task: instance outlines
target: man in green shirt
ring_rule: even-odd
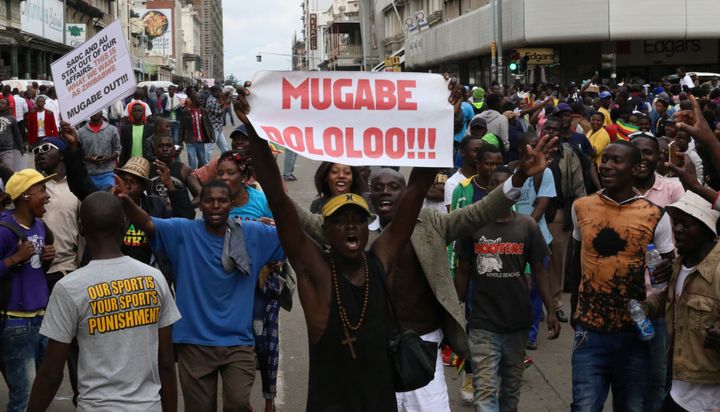
[[[120,166],[122,167],[130,157],[143,156],[143,143],[153,132],[152,128],[146,124],[145,110],[143,105],[137,103],[131,105],[130,112],[130,124],[126,125],[122,130],[121,135],[122,152],[120,158]]]

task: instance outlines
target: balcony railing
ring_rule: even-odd
[[[330,54],[332,58],[348,58],[363,57],[363,50],[362,45],[358,44],[351,44],[349,45],[337,45],[333,47]]]

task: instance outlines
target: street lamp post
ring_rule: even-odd
[[[140,57],[141,69],[141,73],[142,81],[145,81],[144,58],[145,57],[146,45],[147,38],[143,31],[143,33],[140,37],[140,41],[141,53]]]

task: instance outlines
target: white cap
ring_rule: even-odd
[[[710,203],[697,194],[691,191],[687,191],[677,202],[667,206],[667,208],[675,208],[695,218],[705,224],[717,237],[717,222],[720,217],[720,212],[714,210]]]

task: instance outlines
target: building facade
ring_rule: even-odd
[[[202,78],[202,68],[201,47],[200,43],[201,37],[201,22],[198,13],[193,4],[189,3],[182,7],[182,28],[184,45],[183,46],[182,62],[185,73],[192,79],[198,79]]]
[[[321,8],[317,0],[303,0],[300,5],[302,9],[301,21],[303,25],[301,41],[304,43],[304,49],[305,53],[304,57],[306,70],[320,70],[320,65],[327,60],[327,52],[325,47],[328,22],[332,19],[332,8]]]
[[[51,78],[50,64],[54,61],[104,28],[117,17],[117,3],[110,0],[96,0],[92,1],[76,0],[6,0],[0,2],[0,79],[31,79],[46,80]]]
[[[615,74],[618,81],[634,79],[655,80],[674,72],[677,66],[687,66],[689,70],[718,72],[720,66],[718,60],[720,30],[715,23],[720,16],[717,3],[709,0],[641,0],[630,2],[619,0],[503,0],[501,10],[502,41],[504,65],[498,68],[504,71],[506,82],[514,80],[506,64],[521,55],[531,54],[527,72],[519,73],[522,81],[541,81],[564,82],[590,78],[596,70],[607,80]],[[428,14],[440,12],[440,16],[425,29],[405,32],[404,49],[406,70],[417,71],[451,72],[468,84],[489,84],[492,76],[490,54],[494,28],[493,7],[489,0],[444,0],[441,9]],[[438,2],[414,0],[405,3],[438,8]],[[603,60],[614,66],[603,71]],[[411,8],[400,16],[411,17]]]
[[[222,0],[193,0],[192,2],[197,10],[199,19],[201,24],[200,29],[200,42],[201,48],[202,68],[205,78],[211,78],[221,82],[224,80],[224,60]]]

